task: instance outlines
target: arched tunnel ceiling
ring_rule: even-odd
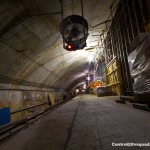
[[[94,53],[89,51],[81,50],[69,52],[63,49],[61,33],[59,31],[59,27],[62,20],[60,14],[61,6],[59,0],[4,0],[0,0],[0,66],[0,76],[6,76],[18,79],[27,80],[25,81],[40,83],[48,85],[65,89],[78,82],[85,79],[85,76],[91,66],[87,60],[88,56]],[[83,0],[84,16],[89,24],[89,36],[87,40],[87,46],[93,46],[98,44],[99,36],[92,36],[92,34],[99,34],[99,29],[95,30],[91,27],[96,25],[106,20],[110,14],[109,8],[113,1],[114,0]],[[70,15],[73,13],[81,16],[81,9],[80,0],[73,0],[73,6],[72,1],[68,0],[64,0],[64,18]],[[100,30],[105,26],[101,25]]]

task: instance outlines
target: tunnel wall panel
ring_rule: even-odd
[[[0,90],[0,108],[4,108],[9,107],[11,113],[14,112],[27,108],[38,105],[40,105],[40,106],[35,107],[30,109],[15,113],[11,114],[11,122],[13,122],[22,119],[35,113],[46,108],[50,105],[52,105],[50,102],[50,100],[48,94],[52,94],[51,95],[54,101],[54,105],[62,100],[63,100],[63,96],[67,94],[65,91],[61,90],[57,91],[58,90],[43,89],[45,90],[39,89],[33,89],[30,91],[28,86],[28,90],[26,90],[24,89],[23,91],[18,89],[18,91],[12,90]],[[41,105],[39,104],[43,104]]]

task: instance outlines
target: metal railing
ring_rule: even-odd
[[[49,104],[49,102],[44,102],[46,103],[42,103],[37,105],[32,106],[22,109],[20,109],[16,111],[14,111],[10,113],[11,115],[16,113],[28,110],[32,108],[33,108],[44,105]]]
[[[4,126],[0,127],[0,144],[1,144],[9,139],[18,132],[23,129],[28,127],[29,125],[34,124],[34,122],[43,117],[44,114],[48,113],[48,111],[52,110],[58,106],[65,103],[69,101],[71,99],[62,100],[58,99],[56,104],[52,105],[51,106],[49,102],[43,103],[36,105],[26,108],[11,112],[11,115],[24,111],[29,110],[29,109],[37,107],[48,104],[48,107],[39,111],[37,111],[31,115],[26,117],[27,118],[24,118],[20,120],[10,123]]]

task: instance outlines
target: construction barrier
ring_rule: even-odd
[[[122,93],[122,84],[120,70],[119,62],[117,61],[116,57],[110,62],[109,63],[106,67],[106,81],[109,86],[111,86],[112,92],[112,94],[117,95],[121,95]]]

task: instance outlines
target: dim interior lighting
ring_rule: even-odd
[[[91,62],[92,62],[94,58],[92,57],[94,56],[89,55],[88,57],[88,61]]]

